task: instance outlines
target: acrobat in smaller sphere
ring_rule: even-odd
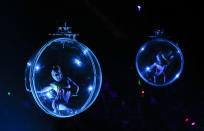
[[[163,76],[163,81],[165,84],[166,80],[165,70],[169,64],[173,61],[174,56],[172,55],[172,51],[170,51],[166,54],[162,53],[162,51],[160,52],[156,55],[156,62],[154,62],[151,66],[147,67],[146,68],[146,73],[153,72],[154,76],[153,74],[154,83],[156,83],[157,77],[161,76],[162,74]]]
[[[136,57],[136,68],[139,75],[145,82],[153,86],[166,86],[172,83],[177,79],[178,79],[180,75],[182,72],[184,64],[184,60],[183,55],[178,45],[171,41],[165,38],[162,31],[162,33],[156,33],[156,36],[151,36],[152,39],[146,42],[142,46],[139,50]]]

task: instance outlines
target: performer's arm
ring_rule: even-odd
[[[57,90],[57,86],[54,84],[50,84],[50,86],[48,86],[39,91],[36,92],[39,93],[44,93],[49,91],[53,89],[54,90],[56,91]]]
[[[77,90],[75,94],[71,95],[73,96],[77,96],[77,95],[79,91],[79,86],[73,81],[68,77],[68,79],[75,87],[76,85]]]

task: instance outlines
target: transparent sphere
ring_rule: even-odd
[[[31,92],[35,100],[39,107],[49,114],[56,117],[60,117],[64,118],[73,116],[82,112],[92,105],[97,97],[101,87],[102,80],[102,76],[101,69],[99,63],[97,59],[90,49],[81,43],[75,40],[68,38],[58,38],[50,41],[41,48],[38,52],[33,55],[27,64],[25,79],[26,89]]]
[[[171,41],[162,38],[159,38],[151,40],[148,41],[140,48],[136,57],[136,68],[138,73],[143,80],[147,83],[154,86],[164,86],[168,85],[172,83],[177,79],[178,79],[183,69],[184,61],[183,55],[181,51],[177,45]]]

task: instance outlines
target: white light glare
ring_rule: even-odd
[[[78,59],[74,59],[74,63],[79,66],[81,66],[81,61]]]
[[[38,71],[40,68],[40,66],[38,65],[34,67],[36,68],[35,69]]]
[[[92,85],[91,87],[90,85],[88,88],[89,91],[92,91],[93,89]]]
[[[26,64],[29,66],[31,66],[31,63],[29,62]]]
[[[148,71],[150,71],[150,67],[146,67],[146,71],[150,72]]]

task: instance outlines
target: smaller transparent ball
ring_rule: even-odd
[[[27,64],[25,79],[26,88],[31,91],[34,98],[39,107],[44,111],[52,116],[64,118],[73,116],[80,113],[84,111],[93,104],[99,93],[101,87],[102,79],[102,74],[99,62],[91,50],[87,47],[81,43],[75,40],[68,38],[58,38],[48,42],[37,52],[33,55]]]
[[[183,55],[180,49],[176,44],[169,40],[161,38],[157,38],[157,39],[150,40],[145,43],[144,44],[139,50],[136,57],[136,68],[138,73],[143,80],[147,83],[153,86],[166,86],[172,83],[177,79],[178,79],[182,72],[184,64],[184,60]]]

